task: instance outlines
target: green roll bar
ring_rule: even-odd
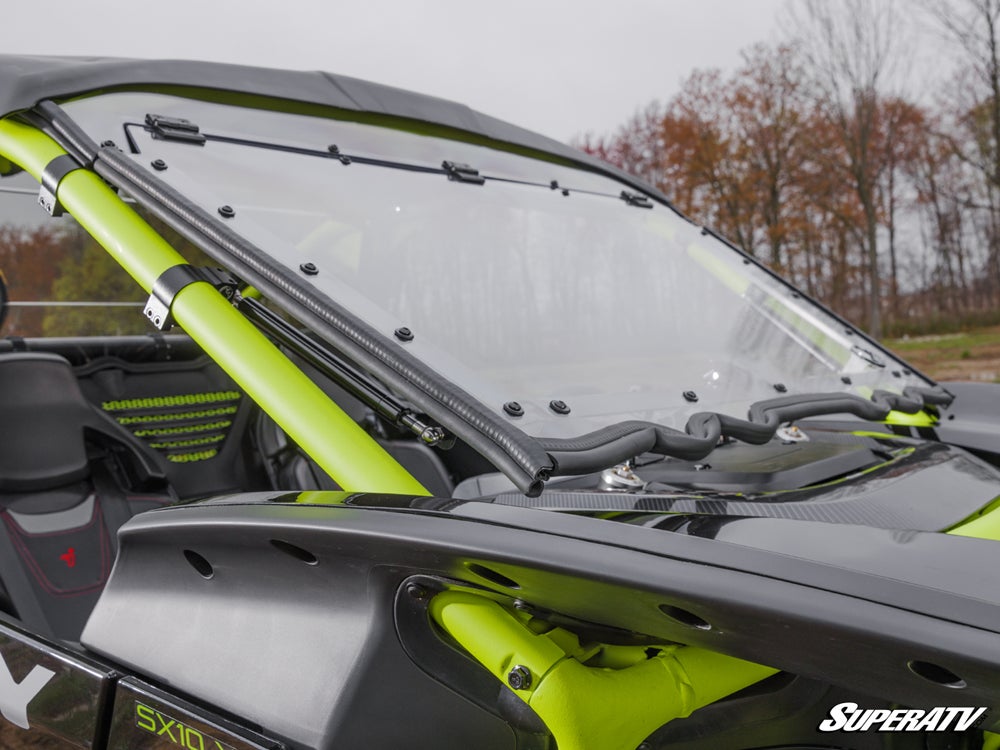
[[[660,726],[775,674],[777,670],[699,648],[666,644],[652,650],[647,646],[615,646],[603,644],[583,644],[568,630],[546,625],[524,613],[512,611],[481,595],[448,589],[435,595],[428,606],[432,619],[499,680],[507,685],[540,717],[557,742],[559,750],[634,750]]]
[[[171,311],[176,321],[302,449],[345,490],[424,495],[431,494],[206,281],[186,285],[174,298]],[[80,169],[68,173],[58,185],[58,200],[148,294],[155,280],[166,270],[187,261],[162,238],[93,171]],[[11,161],[38,179],[51,160],[66,153],[52,138],[35,128],[9,118],[0,120],[0,157]]]

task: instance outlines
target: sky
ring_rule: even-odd
[[[294,69],[324,70],[443,97],[566,142],[583,132],[609,133],[650,100],[670,98],[694,68],[715,67],[730,71],[740,64],[740,50],[753,43],[773,40],[778,26],[775,19],[786,0],[492,0],[268,0],[167,0],[163,2],[112,0],[46,0],[42,2],[4,2],[4,53],[200,59]]]

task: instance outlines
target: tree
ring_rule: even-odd
[[[950,126],[943,126],[940,133],[950,144],[954,154],[977,173],[981,180],[981,201],[970,194],[966,209],[986,214],[982,226],[988,252],[985,260],[986,282],[996,302],[1000,302],[1000,0],[924,0],[922,5],[931,14],[945,34],[959,49],[962,66],[949,87]]]
[[[879,184],[888,165],[887,149],[878,147],[877,138],[882,99],[898,58],[898,30],[903,26],[892,0],[801,0],[801,13],[793,14],[792,20],[808,66],[816,109],[831,126],[827,131],[830,141],[815,143],[815,154],[831,175],[838,175],[851,185],[862,214],[862,238],[867,263],[869,331],[875,337],[882,336],[881,277],[879,265]]]

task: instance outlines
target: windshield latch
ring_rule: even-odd
[[[653,204],[647,196],[636,193],[631,193],[627,191],[621,191],[620,198],[625,201],[627,205],[643,208],[652,208]]]
[[[480,175],[478,170],[472,167],[467,164],[454,162],[446,160],[442,162],[442,167],[450,180],[481,185],[485,183],[485,178]]]
[[[179,141],[203,145],[207,137],[201,133],[198,125],[186,119],[153,114],[145,114],[145,124],[151,130],[153,139]]]

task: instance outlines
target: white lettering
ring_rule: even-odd
[[[914,731],[936,731],[944,713],[944,708],[938,707],[927,712],[921,720],[916,723]]]
[[[972,707],[962,708],[963,718],[957,721],[955,727],[955,731],[964,731],[972,727],[975,722],[979,719],[986,710],[986,706],[976,709]]]
[[[27,706],[56,673],[37,664],[20,684],[15,682],[4,659],[0,656],[0,663],[3,667],[0,671],[0,713],[12,723],[24,729],[30,729],[27,717]]]
[[[841,729],[847,721],[849,716],[857,712],[858,706],[856,703],[848,702],[844,702],[833,707],[830,712],[830,718],[821,722],[819,726],[819,731],[826,732],[832,732]]]
[[[874,725],[884,721],[890,716],[891,712],[885,709],[879,709],[875,710],[869,710],[867,713],[868,715],[865,721],[855,728],[861,731],[868,731]]]

